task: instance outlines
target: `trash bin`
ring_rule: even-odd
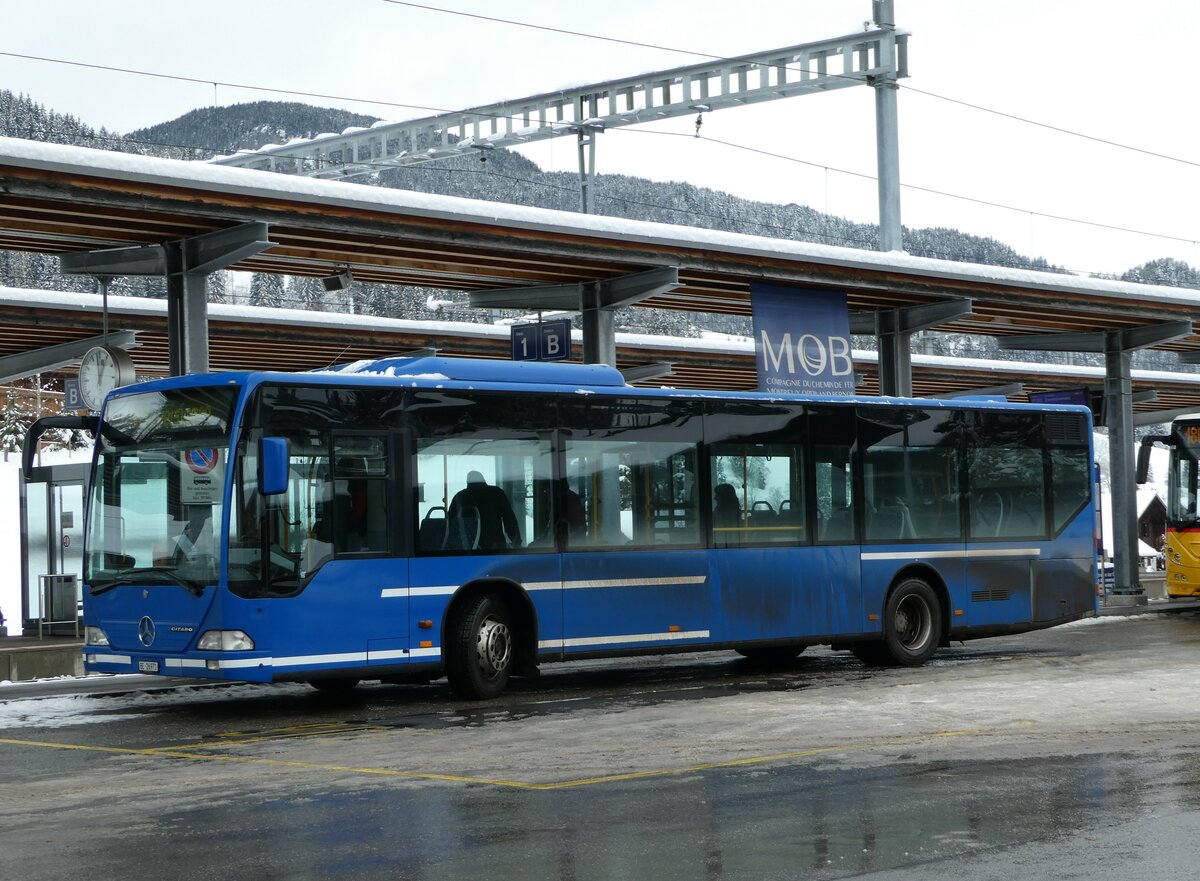
[[[52,633],[55,625],[70,625],[77,636],[79,615],[77,601],[78,587],[77,576],[73,574],[47,574],[40,576],[42,604],[42,615],[39,621],[39,637],[44,624],[50,626]]]

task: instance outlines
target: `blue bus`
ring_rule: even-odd
[[[83,596],[86,670],[265,682],[301,680],[322,689],[445,676],[458,695],[479,700],[499,695],[511,676],[535,675],[541,663],[579,658],[724,649],[766,661],[790,660],[812,644],[848,650],[869,664],[918,665],[949,642],[1047,627],[1096,614],[1090,417],[1085,408],[986,401],[795,397],[755,393],[632,388],[608,366],[504,362],[432,357],[391,358],[306,374],[242,373],[178,377],[118,389],[109,396],[99,420],[88,510]]]

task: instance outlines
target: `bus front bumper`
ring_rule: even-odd
[[[129,653],[103,646],[84,645],[83,652],[85,671],[89,673],[134,673],[180,677],[193,677],[217,680],[266,682],[271,681],[273,670],[270,657],[263,653],[249,652],[227,653],[197,653],[184,656],[141,651]]]

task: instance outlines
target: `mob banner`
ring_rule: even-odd
[[[854,373],[851,352],[847,302],[845,293],[754,284],[751,288],[753,323],[759,389],[763,391],[833,395],[854,395]]]

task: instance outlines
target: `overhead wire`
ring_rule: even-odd
[[[440,113],[461,113],[470,111],[453,111],[437,107],[259,86],[83,62],[19,53],[0,51],[3,56],[189,82],[307,97],[404,108]],[[725,56],[560,28],[401,0],[382,0],[390,4],[591,39],[718,60],[732,60]],[[1096,227],[1118,232],[1186,243],[1197,244],[1193,239],[1030,210],[987,200],[915,185],[901,183],[904,188],[1048,219]],[[1198,163],[1088,135],[934,93],[903,84],[905,88],[923,95],[1014,120],[1135,152],[1144,155],[1194,166]],[[705,140],[732,148],[871,180],[876,179],[873,175],[825,166],[814,162],[705,136],[637,129],[616,129],[625,133],[649,133]],[[164,146],[192,150],[209,150],[215,153],[234,152],[234,148],[199,147],[97,135],[95,139],[122,141],[148,146]],[[479,114],[504,118],[503,114]],[[667,210],[675,210],[665,206],[657,206]]]

